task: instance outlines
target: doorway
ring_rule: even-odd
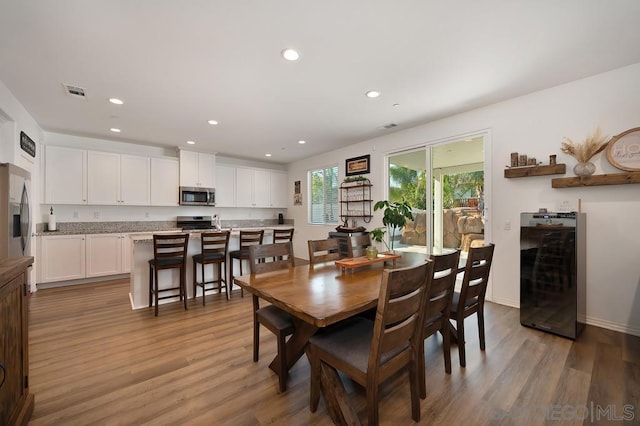
[[[413,208],[414,220],[409,222],[398,234],[393,246],[402,251],[410,251],[428,254],[444,253],[458,248],[465,252],[470,246],[483,245],[486,203],[485,160],[486,133],[460,138],[454,138],[399,152],[392,153],[387,156],[388,186],[388,198],[390,202],[407,201]]]

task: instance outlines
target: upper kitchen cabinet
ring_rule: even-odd
[[[287,207],[287,172],[271,171],[270,174],[270,203],[271,207],[275,207],[282,208]]]
[[[236,167],[222,164],[216,164],[216,202],[216,207],[236,207],[236,175],[235,177]]]
[[[146,157],[94,151],[88,151],[87,156],[88,170],[87,175],[88,203],[94,205],[150,205],[150,158]]]
[[[180,150],[180,186],[193,187],[215,188],[215,154],[209,154]]]
[[[156,206],[178,206],[179,202],[178,197],[179,175],[179,163],[178,159],[168,158],[151,158],[151,205]]]
[[[279,171],[240,167],[236,167],[236,206],[241,207],[277,207],[279,208],[286,207],[286,191],[287,173]]]
[[[78,149],[53,146],[46,146],[45,153],[45,204],[87,204],[87,151]]]

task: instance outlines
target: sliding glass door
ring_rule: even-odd
[[[413,207],[414,219],[396,236],[395,247],[400,250],[430,253],[440,253],[459,248],[465,252],[470,246],[481,244],[484,236],[485,178],[484,174],[485,162],[484,155],[485,135],[478,135],[470,138],[450,140],[388,155],[388,192],[390,201],[406,201]]]

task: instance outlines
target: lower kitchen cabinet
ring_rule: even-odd
[[[46,236],[41,237],[41,258],[38,262],[41,264],[42,278],[42,282],[52,282],[85,278],[85,254],[86,250],[85,235],[68,235]]]
[[[101,234],[46,236],[41,236],[41,253],[42,275],[39,281],[43,283],[114,275],[131,272],[130,247],[131,241],[128,234],[113,233],[115,234]]]

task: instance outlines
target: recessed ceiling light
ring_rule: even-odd
[[[395,103],[391,106],[395,107],[399,107],[400,105],[397,103]]]
[[[298,143],[301,144],[306,144],[306,141],[304,140],[299,140]]]
[[[110,128],[110,131],[117,133],[120,133],[121,131],[121,129],[115,128]]]
[[[376,98],[380,96],[380,93],[377,91],[371,90],[373,91],[367,91],[365,95],[370,98]]]
[[[122,105],[124,102],[121,100],[117,98],[111,98],[110,97],[109,102],[116,105]]]
[[[218,125],[218,121],[214,120],[208,120],[207,123],[211,125]]]
[[[193,145],[196,143],[193,141],[189,140],[188,139],[187,144]]]
[[[269,153],[268,153],[264,155],[267,157],[271,157],[273,155]]]
[[[282,50],[281,54],[283,58],[289,61],[295,61],[299,59],[299,54],[296,50],[289,48]]]

